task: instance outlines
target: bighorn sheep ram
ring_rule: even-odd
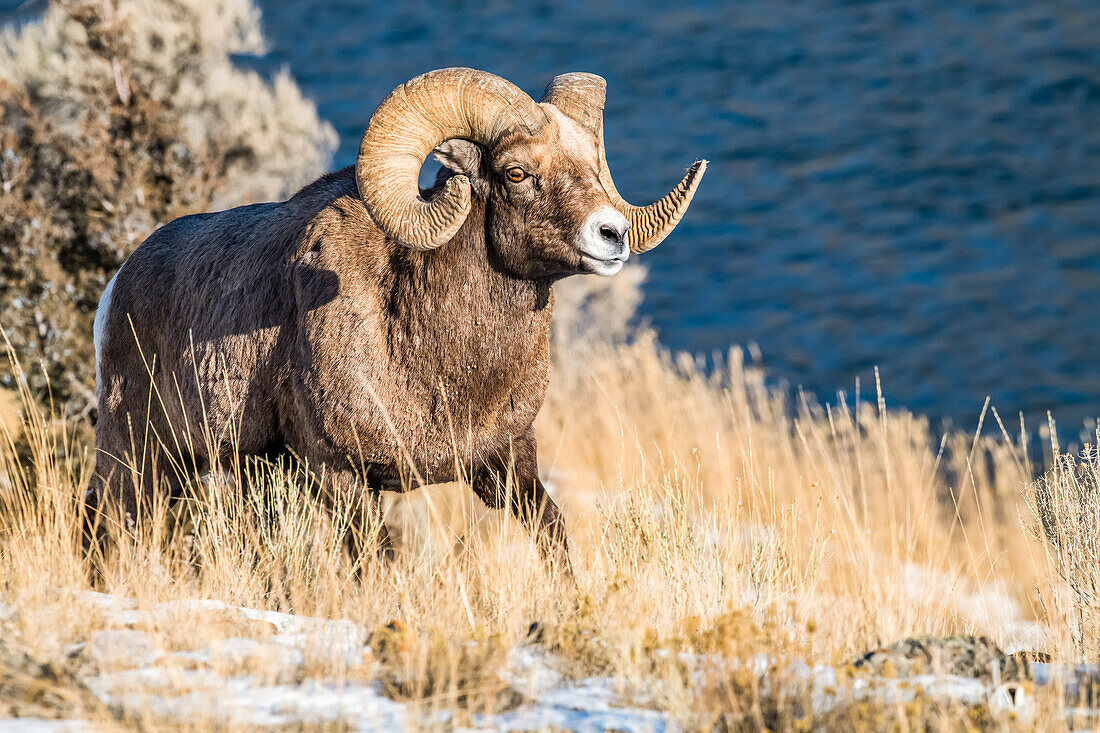
[[[460,467],[476,493],[490,508],[505,504],[535,535],[544,553],[569,565],[562,516],[539,480],[533,424],[548,385],[552,283],[574,273],[615,274],[631,252],[644,253],[666,238],[684,214],[705,171],[705,160],[695,163],[671,193],[649,207],[632,207],[616,191],[605,159],[602,125],[606,81],[594,74],[574,73],[555,77],[538,103],[507,81],[486,72],[456,68],[429,72],[398,87],[377,107],[365,131],[356,165],[324,176],[288,200],[178,218],[155,232],[134,252],[105,289],[95,320],[98,409],[97,460],[87,502],[103,516],[138,518],[156,492],[179,491],[179,453],[197,470],[227,456],[291,451],[317,473],[323,497],[378,515],[380,491],[454,480]],[[417,191],[418,171],[432,150],[444,166],[431,191]]]

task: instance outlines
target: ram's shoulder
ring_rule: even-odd
[[[387,260],[391,246],[375,224],[358,193],[354,177],[354,168],[349,167],[320,179],[288,202],[295,205],[295,213],[303,218],[292,257],[295,262],[320,264],[339,269],[350,267],[357,270],[373,269],[372,262]]]

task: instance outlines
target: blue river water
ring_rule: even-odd
[[[271,52],[248,63],[266,73],[285,66],[341,134],[337,165],[351,163],[372,108],[397,84],[431,68],[460,65],[492,70],[537,96],[553,74],[578,70],[600,73],[609,83],[606,123],[609,159],[619,189],[630,200],[643,204],[670,190],[690,162],[706,157],[712,164],[691,209],[675,234],[644,259],[650,270],[642,312],[668,346],[706,354],[757,343],[772,378],[831,399],[861,378],[866,392],[879,366],[887,401],[971,428],[987,394],[1004,416],[1023,412],[1034,428],[1050,409],[1065,429],[1100,413],[1100,3],[1094,0],[749,0],[689,3],[589,0],[542,2],[317,2],[259,0]]]

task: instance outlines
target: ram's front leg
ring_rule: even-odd
[[[501,508],[507,503],[511,512],[534,536],[539,550],[551,568],[559,570],[569,579],[573,579],[564,519],[558,507],[546,490],[538,475],[536,444],[533,429],[512,442],[511,451],[485,463],[475,474],[472,488],[481,500],[490,508]],[[512,481],[508,481],[510,470]]]
[[[352,560],[358,568],[368,548],[375,547],[380,558],[387,559],[393,556],[391,539],[383,519],[380,491],[372,487],[353,470],[325,465],[317,479],[320,485],[320,497],[337,522],[346,527],[345,541]]]

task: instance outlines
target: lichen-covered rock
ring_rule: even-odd
[[[1030,662],[1050,660],[1047,655],[1035,652],[1019,652],[1007,656],[988,636],[953,635],[948,637],[913,636],[889,646],[867,652],[852,662],[856,669],[869,670],[886,677],[906,677],[924,674],[945,674],[999,682],[1030,679]]]
[[[10,634],[0,636],[0,718],[28,718],[54,720],[101,717],[106,713],[106,707],[73,672],[64,660],[45,662],[37,660],[19,648]]]

